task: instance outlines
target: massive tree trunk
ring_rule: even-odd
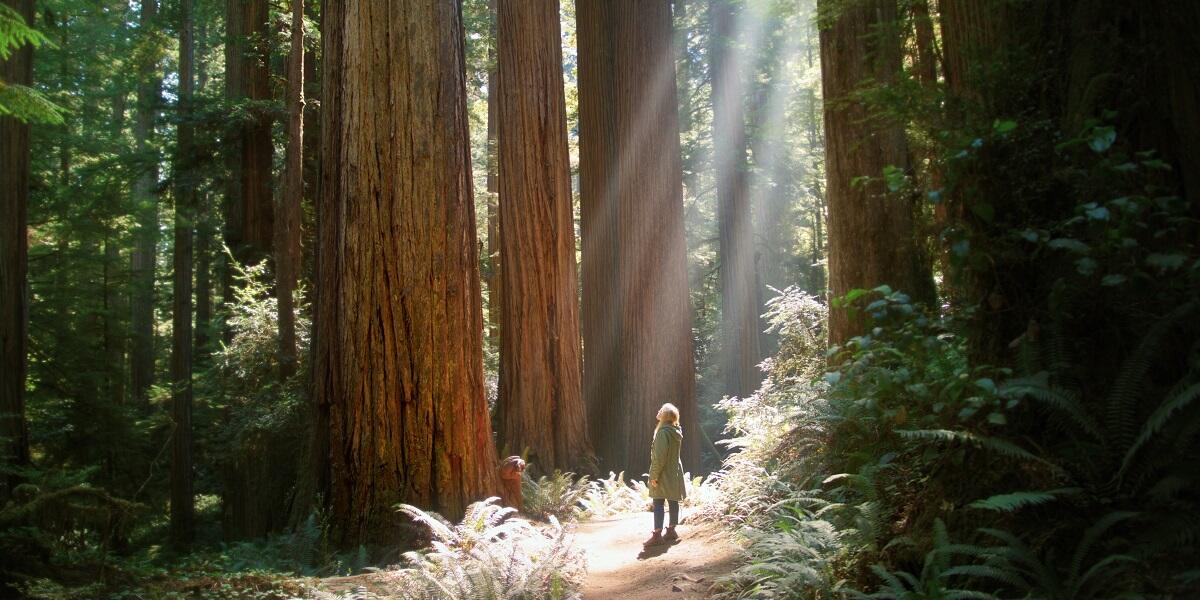
[[[731,0],[713,0],[710,6],[712,28],[710,54],[712,87],[714,164],[717,182],[720,286],[722,315],[719,345],[722,394],[744,398],[756,390],[762,378],[757,366],[761,359],[758,320],[760,313],[754,259],[754,234],[747,174],[745,116],[743,101],[744,86],[741,79],[745,65],[738,58],[734,10]]]
[[[327,0],[324,6],[323,161],[319,232],[318,308],[316,318],[315,393],[322,420],[328,423],[327,501],[339,543],[384,542],[395,536],[398,501],[437,510],[454,519],[468,504],[497,492],[496,460],[483,388],[481,298],[468,147],[462,18],[455,3],[431,0]]]
[[[583,395],[588,411],[589,435],[600,464],[607,468],[623,469],[626,459],[617,442],[624,433],[624,423],[618,421],[621,411],[619,350],[618,343],[621,321],[617,274],[618,246],[616,224],[616,162],[617,154],[615,125],[614,48],[612,43],[613,11],[607,0],[576,0],[579,65],[579,123],[581,243],[581,277],[583,291],[581,301],[581,329],[583,340]]]
[[[131,338],[130,361],[130,380],[131,395],[135,403],[146,405],[149,387],[154,383],[155,370],[154,333],[154,291],[158,236],[158,153],[153,144],[154,129],[161,93],[162,73],[159,69],[157,53],[151,53],[138,66],[137,106],[133,132],[139,160],[138,174],[132,189],[135,205],[136,225],[130,262],[131,280],[130,318]],[[144,0],[141,4],[138,33],[147,45],[157,29],[157,0]]]
[[[574,233],[562,67],[559,6],[557,1],[498,0],[498,139],[501,255],[506,257],[501,287],[500,387],[497,407],[499,439],[511,454],[529,450],[528,460],[543,470],[584,466],[591,456],[581,391],[581,362]]]
[[[279,316],[279,357],[281,377],[286,379],[295,373],[297,360],[296,319],[293,297],[301,264],[301,205],[303,197],[303,165],[304,77],[304,0],[292,0],[291,44],[288,68],[287,103],[288,115],[283,191],[277,213],[279,218],[275,230],[275,246],[276,294]]]
[[[180,0],[180,64],[178,106],[180,115],[175,163],[176,196],[173,259],[173,339],[171,359],[172,403],[172,456],[170,474],[170,538],[173,546],[184,548],[190,545],[193,535],[192,436],[191,416],[192,402],[192,262],[193,254],[192,241],[195,216],[194,129],[189,117],[192,110],[194,53],[192,34],[192,0]]]
[[[29,461],[29,441],[25,415],[24,392],[26,368],[27,280],[27,215],[30,169],[29,126],[12,117],[0,115],[0,463],[25,466]],[[26,46],[12,52],[7,60],[0,60],[0,80],[13,84],[30,85],[32,78],[32,47]],[[33,18],[33,0],[4,0],[5,4],[14,9],[29,21]],[[0,502],[7,500],[18,479],[10,473],[0,475]]]
[[[226,242],[242,265],[257,262],[271,254],[273,217],[272,178],[273,145],[271,109],[261,104],[271,101],[269,61],[269,3],[265,0],[227,0],[226,83],[226,97],[233,102],[252,101],[247,119],[238,125],[230,142],[230,178],[227,189],[226,224]]]
[[[836,299],[857,288],[869,289],[885,284],[920,301],[932,301],[933,289],[931,275],[917,241],[915,198],[889,193],[881,177],[888,166],[908,172],[908,145],[902,125],[880,124],[868,120],[868,109],[855,93],[868,78],[882,85],[894,80],[901,67],[902,54],[896,2],[884,0],[843,3],[822,0],[832,17],[820,32],[822,79],[824,94],[827,170],[829,265],[831,294]],[[837,345],[860,333],[863,324],[844,308],[830,310],[829,340]],[[872,179],[855,182],[860,176]]]
[[[679,405],[687,438],[683,457],[685,468],[697,469],[699,437],[694,390],[694,375],[683,216],[680,148],[669,2],[577,0],[580,58],[581,186],[584,246],[584,290],[585,394],[592,426],[593,443],[602,466],[640,476],[647,467],[655,413],[663,401]]]

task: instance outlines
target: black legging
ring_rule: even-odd
[[[669,501],[663,499],[653,499],[654,530],[659,530],[663,528],[664,516],[664,504]],[[675,500],[669,500],[670,527],[674,527],[678,524],[679,510],[679,502]]]

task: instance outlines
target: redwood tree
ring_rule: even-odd
[[[748,182],[746,153],[747,147],[741,64],[735,37],[735,16],[731,0],[712,0],[710,8],[712,26],[710,55],[712,84],[714,164],[717,182],[720,290],[722,315],[719,345],[719,364],[723,395],[746,397],[756,390],[762,378],[757,366],[760,361],[758,288],[754,262],[754,235]]]
[[[154,145],[155,124],[161,96],[162,72],[159,66],[159,53],[156,42],[158,0],[144,0],[140,7],[138,34],[144,51],[137,58],[137,104],[133,132],[139,163],[138,175],[132,186],[136,217],[135,243],[130,260],[131,281],[130,308],[131,347],[130,352],[131,394],[136,403],[143,404],[148,402],[148,390],[154,382],[155,368],[154,339],[154,290],[158,237],[158,152]]]
[[[867,0],[851,3],[821,0],[828,19],[819,31],[825,114],[830,289],[835,299],[857,288],[869,289],[886,284],[919,300],[932,300],[933,288],[931,274],[917,242],[915,197],[890,193],[882,179],[884,171],[890,167],[906,173],[909,166],[907,139],[902,124],[883,123],[869,118],[869,110],[857,93],[868,79],[883,85],[895,80],[901,68],[902,54],[896,2],[887,0]],[[858,334],[862,326],[846,309],[831,310],[829,328],[831,343],[841,343]]]
[[[22,465],[29,461],[29,444],[25,413],[24,395],[26,359],[26,327],[27,211],[29,192],[30,160],[29,126],[10,116],[0,116],[0,463]],[[27,45],[13,51],[6,60],[0,60],[0,82],[30,86],[32,78],[32,48]],[[5,4],[30,21],[33,17],[33,0],[4,0]],[[0,475],[0,501],[7,499],[16,480],[11,473]]]
[[[317,449],[326,446],[325,498],[340,542],[384,541],[395,534],[397,501],[434,509],[454,519],[468,504],[497,492],[496,459],[483,387],[481,298],[468,147],[462,20],[456,3],[431,0],[327,0],[322,9],[324,71],[322,117],[322,190],[319,205],[315,380],[318,423],[327,423],[327,440],[318,440]]]
[[[301,209],[303,187],[304,57],[304,0],[292,0],[291,45],[288,66],[287,99],[288,119],[283,184],[277,212],[279,218],[275,228],[275,249],[276,295],[279,317],[279,358],[282,379],[295,373],[297,359],[296,318],[293,298],[301,265]]]
[[[530,460],[544,470],[582,466],[590,454],[581,389],[581,364],[574,233],[563,79],[559,7],[557,1],[499,0],[497,17],[499,86],[497,90],[499,182],[500,253],[505,259],[500,290],[501,299],[500,376],[497,410],[499,439],[512,453],[528,449]]]
[[[173,325],[171,363],[172,456],[170,474],[170,540],[177,547],[187,547],[192,540],[194,513],[192,470],[192,386],[193,232],[196,210],[196,198],[194,166],[194,126],[189,118],[192,108],[194,77],[194,61],[192,0],[180,0],[179,86],[178,97],[179,116],[175,169],[175,217],[173,251]]]
[[[578,0],[581,146],[581,210],[583,221],[583,330],[585,349],[585,393],[594,446],[602,466],[637,476],[647,469],[655,412],[663,401],[679,405],[686,436],[683,460],[686,469],[697,469],[699,436],[694,391],[693,357],[683,218],[681,164],[670,6],[669,2]]]
[[[230,140],[229,159],[231,176],[227,188],[226,223],[226,242],[240,262],[252,263],[270,255],[273,237],[272,163],[273,159],[272,122],[270,107],[265,105],[271,100],[269,53],[269,3],[265,0],[226,0],[227,37],[225,55],[226,70],[225,81],[227,98],[234,102],[248,102],[246,116],[237,126]]]

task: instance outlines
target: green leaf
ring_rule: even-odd
[[[1075,261],[1076,269],[1081,275],[1088,276],[1092,275],[1098,269],[1099,265],[1094,259],[1087,257],[1083,257]]]
[[[991,204],[983,202],[976,202],[971,205],[971,209],[973,213],[985,222],[989,223],[993,222],[995,214],[994,208]]]
[[[1174,270],[1178,269],[1183,266],[1187,256],[1180,254],[1165,254],[1153,253],[1146,257],[1146,264],[1161,271]]]
[[[1101,285],[1110,287],[1119,285],[1123,283],[1127,280],[1127,276],[1120,274],[1108,274],[1103,277],[1101,281]]]
[[[1092,203],[1085,207],[1085,213],[1091,220],[1108,220],[1110,216],[1109,210],[1105,207]]]
[[[1052,240],[1047,244],[1050,248],[1066,250],[1073,253],[1080,254],[1086,254],[1090,251],[1090,247],[1086,244],[1077,240],[1069,238],[1057,238]]]
[[[1047,491],[1024,491],[995,495],[985,499],[972,502],[968,507],[1001,512],[1014,512],[1024,507],[1045,504],[1056,500],[1061,496],[1078,494],[1081,488],[1061,488]]]
[[[1017,122],[1012,120],[1003,120],[997,119],[993,124],[993,129],[996,134],[1004,135],[1011,132],[1017,128]]]
[[[1096,153],[1102,153],[1108,150],[1115,142],[1117,136],[1114,128],[1109,125],[1104,127],[1094,127],[1087,145]]]

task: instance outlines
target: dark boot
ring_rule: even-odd
[[[675,526],[668,527],[664,536],[663,535],[663,540],[669,543],[677,542],[679,539]]]
[[[661,529],[656,529],[648,540],[644,542],[643,546],[646,547],[656,546],[664,544],[666,542],[661,534]]]

